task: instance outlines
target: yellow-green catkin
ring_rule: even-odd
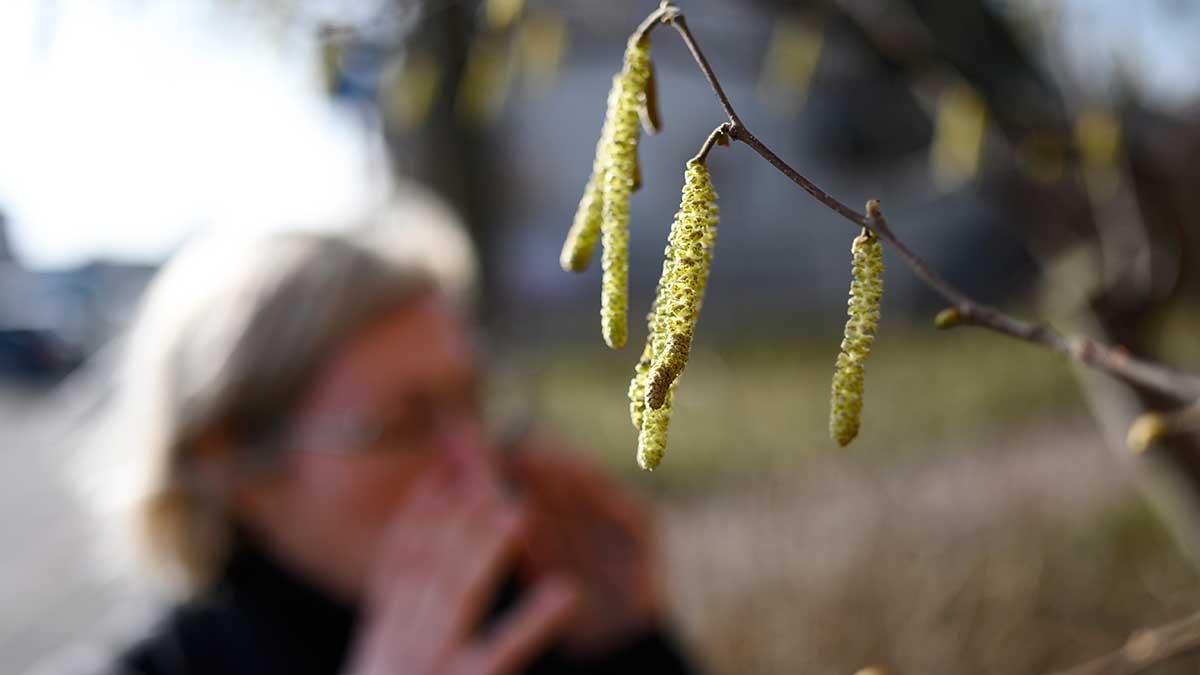
[[[869,355],[879,321],[883,266],[881,245],[878,238],[865,231],[852,242],[853,276],[848,304],[848,319],[832,383],[830,429],[830,435],[841,447],[849,444],[858,434],[863,405],[864,385],[864,366]]]
[[[634,376],[631,380],[628,395],[630,406],[630,419],[635,429],[640,430],[643,425],[645,406],[645,390],[648,374],[653,361],[653,345],[652,340],[648,338],[638,362],[635,366]],[[653,324],[653,309],[648,323]]]
[[[636,366],[628,393],[630,408],[631,422],[638,431],[638,447],[636,457],[638,466],[644,470],[652,470],[657,467],[665,454],[667,434],[670,416],[670,400],[675,386],[669,387],[665,404],[657,409],[648,409],[646,405],[646,388],[656,349],[662,349],[661,341],[656,343],[656,326],[658,319],[657,307],[665,301],[665,281],[670,275],[671,263],[670,246],[666,250],[662,276],[659,282],[654,302],[647,317],[648,331],[643,352]]]
[[[607,162],[607,150],[610,144],[622,74],[614,75],[607,102],[605,118],[595,150],[592,170],[560,255],[560,264],[565,271],[582,272],[589,266],[600,237],[604,198],[603,185]]]
[[[658,317],[657,307],[666,305],[666,280],[670,277],[672,261],[671,248],[669,243],[664,252],[663,268],[650,311],[647,316],[647,336],[643,351],[635,368],[634,376],[631,381],[628,393],[630,408],[631,422],[636,429],[641,430],[643,425],[643,417],[646,406],[646,387],[656,351],[662,348],[662,342],[655,343],[655,338],[658,333],[656,329]]]
[[[665,305],[667,288],[665,282],[671,271],[671,249],[668,245],[662,274],[654,304],[648,317],[648,334],[642,356],[635,368],[635,374],[629,389],[631,420],[639,432],[636,459],[638,465],[642,470],[652,471],[659,465],[665,455],[672,404],[677,379],[667,387],[663,403],[657,408],[648,408],[646,401],[646,391],[655,354],[665,349],[665,342],[656,326],[662,318],[656,308]]]
[[[599,183],[594,175],[589,180],[560,254],[560,265],[564,271],[575,272],[583,272],[589,265],[599,241],[603,200]]]
[[[639,434],[637,457],[638,466],[643,470],[652,471],[659,465],[665,455],[669,425],[672,408],[672,401],[675,387],[673,383],[668,389],[663,405],[657,409],[645,408],[643,422]]]
[[[682,309],[677,302],[679,294],[694,303],[693,318],[699,311],[712,258],[719,212],[707,171],[701,163],[690,163],[685,181],[684,195],[676,221],[683,219],[686,211],[690,222],[687,226],[673,226],[664,255],[663,269],[648,322],[647,340],[629,389],[631,421],[639,431],[637,463],[643,470],[655,470],[665,455],[673,400],[680,372],[676,371],[671,381],[659,384],[663,391],[651,393],[653,366],[670,352],[673,341],[671,328],[678,325],[676,310]],[[699,261],[699,266],[688,263],[685,275],[698,274],[690,286],[676,275],[676,265],[685,262],[688,258]],[[703,232],[699,239],[680,235],[698,228]],[[689,340],[694,328],[694,319],[687,334]],[[692,292],[682,292],[680,282]]]
[[[671,264],[664,267],[664,275],[660,283],[662,300],[657,306],[657,319],[654,326],[655,359],[646,382],[646,404],[655,410],[663,405],[669,388],[683,370],[689,357],[693,335],[710,269],[717,222],[716,193],[713,188],[710,174],[703,163],[693,160],[687,164],[680,208],[671,227],[668,249]]]
[[[629,198],[634,187],[637,164],[637,146],[640,134],[639,109],[643,103],[650,66],[648,40],[634,37],[628,42],[623,70],[614,80],[614,86],[610,94],[600,152],[603,168],[601,184],[602,200],[601,217],[602,265],[603,269],[601,303],[602,336],[609,347],[616,349],[623,347],[627,341],[628,286]]]

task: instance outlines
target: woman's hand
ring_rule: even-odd
[[[584,656],[616,647],[621,641],[653,627],[661,618],[662,604],[651,518],[648,509],[582,460],[562,453],[527,446],[508,459],[506,469],[530,515],[522,563],[533,580],[564,575],[578,581],[582,600],[564,631],[567,648]]]
[[[498,581],[519,550],[527,517],[513,505],[505,503],[488,480],[441,466],[422,477],[391,526],[382,561],[364,603],[364,623],[347,671],[354,675],[502,675],[523,667],[562,631],[579,597],[574,583],[560,575],[545,576],[532,586],[525,597],[480,635],[474,634],[482,614],[487,610]]]

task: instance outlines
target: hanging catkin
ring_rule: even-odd
[[[627,124],[631,109],[634,115],[643,114],[649,102],[652,73],[648,40],[631,40],[627,47],[622,71],[614,76],[607,102],[605,118],[595,153],[592,170],[560,254],[560,264],[564,271],[581,272],[587,269],[600,240],[606,212],[616,226],[606,241],[606,250],[612,252],[604,259],[613,271],[604,273],[606,282],[602,297],[602,306],[606,298],[613,302],[613,308],[618,309],[627,283],[620,280],[627,277],[627,238],[628,214],[628,194],[641,186],[637,159],[638,130]],[[617,177],[617,173],[629,177],[627,188]],[[610,184],[609,170],[615,160],[617,164]],[[605,340],[613,347],[609,330],[605,329]],[[616,200],[605,210],[608,199]],[[602,309],[602,317],[609,313]],[[608,190],[611,184],[615,191]]]
[[[631,39],[625,53],[625,67],[615,80],[609,103],[606,125],[609,132],[603,140],[604,169],[601,185],[603,201],[601,213],[602,268],[601,321],[602,335],[607,345],[615,349],[623,347],[627,339],[628,281],[629,200],[635,181],[637,161],[637,145],[640,131],[638,110],[644,98],[649,69],[648,40]]]
[[[651,312],[647,319],[651,334],[647,338],[643,351],[635,367],[634,375],[631,380],[628,395],[630,406],[630,419],[635,429],[642,430],[645,410],[645,391],[648,373],[653,362],[653,340],[652,336],[654,317],[654,310],[652,306]]]
[[[656,327],[658,318],[657,308],[667,304],[666,293],[667,289],[666,280],[670,277],[672,265],[672,249],[669,243],[664,251],[664,259],[662,271],[647,320],[647,336],[643,351],[635,368],[635,374],[631,381],[628,393],[630,408],[631,422],[636,429],[641,430],[643,425],[643,418],[646,406],[646,387],[655,355],[663,349],[663,343],[661,339],[656,343],[656,336],[661,335]]]
[[[852,268],[853,276],[848,304],[848,318],[832,384],[830,426],[831,437],[842,447],[850,443],[858,433],[863,405],[865,363],[869,355],[880,316],[880,303],[882,291],[882,248],[878,238],[865,231],[853,241],[851,249],[853,259]]]
[[[656,308],[666,303],[666,279],[670,276],[671,262],[671,249],[668,245],[662,276],[648,320],[648,334],[642,356],[635,368],[635,374],[629,389],[631,420],[639,432],[636,459],[640,469],[651,471],[657,467],[665,454],[675,383],[668,386],[662,405],[658,409],[646,407],[646,390],[655,354],[665,349],[664,334],[656,328],[661,317]]]
[[[565,240],[560,257],[560,265],[564,271],[575,272],[583,272],[589,265],[599,239],[603,201],[599,183],[593,175],[586,186],[572,225]]]
[[[664,457],[674,394],[690,345],[691,338],[702,301],[713,254],[718,216],[715,194],[707,168],[700,161],[691,161],[687,166],[680,210],[676,215],[664,254],[663,269],[648,322],[647,341],[629,388],[631,422],[639,431],[637,462],[642,469],[654,470]],[[675,359],[678,365],[669,381],[661,379],[661,364],[667,359]]]
[[[565,240],[560,257],[560,264],[565,271],[582,272],[589,266],[600,238],[604,201],[604,180],[608,162],[608,153],[612,145],[612,136],[622,85],[623,71],[613,76],[606,106],[606,111],[599,138],[595,150],[592,171],[579,204],[571,227]]]
[[[663,405],[657,409],[645,408],[642,428],[640,429],[637,456],[638,465],[642,470],[653,471],[660,463],[665,453],[668,430],[672,409],[671,403],[674,394],[675,386],[671,385],[668,389]]]
[[[682,371],[689,357],[692,339],[710,267],[717,218],[716,197],[709,172],[703,163],[693,160],[687,164],[680,208],[672,225],[669,240],[670,266],[664,266],[664,275],[661,281],[663,302],[657,304],[657,319],[655,323],[655,354],[646,385],[646,404],[655,410],[663,405],[669,388]]]

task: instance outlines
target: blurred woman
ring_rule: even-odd
[[[484,436],[481,411],[479,359],[467,324],[464,295],[472,263],[460,239],[377,231],[348,236],[284,234],[233,247],[197,246],[167,266],[153,286],[130,343],[128,382],[135,393],[123,429],[154,462],[141,512],[151,548],[190,592],[151,634],[121,655],[114,672],[145,674],[434,674],[687,672],[684,662],[662,631],[662,604],[646,510],[590,468],[533,440],[500,457]]]

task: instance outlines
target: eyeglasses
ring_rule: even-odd
[[[421,390],[404,393],[395,407],[384,410],[346,410],[337,412],[309,414],[294,421],[285,437],[289,447],[331,452],[362,452],[419,453],[436,449],[438,434],[460,422],[477,423],[483,418],[478,383],[473,381],[439,391]]]

